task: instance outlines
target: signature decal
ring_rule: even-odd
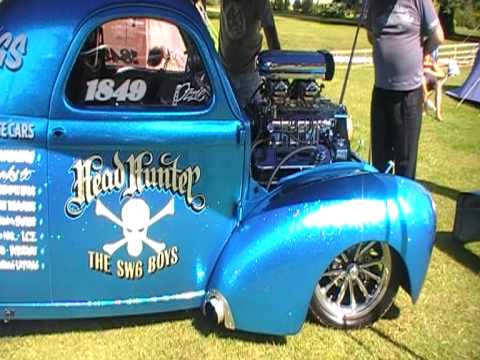
[[[19,70],[23,64],[23,58],[27,53],[27,36],[23,33],[17,36],[13,36],[13,34],[9,32],[4,32],[2,27],[0,25],[0,70],[5,66],[8,70],[15,71]]]
[[[181,169],[178,164],[180,156],[174,157],[169,153],[164,153],[159,156],[158,166],[154,166],[154,154],[148,151],[130,155],[126,161],[122,161],[118,151],[113,156],[111,168],[105,167],[104,160],[100,155],[94,155],[85,160],[81,159],[75,162],[71,169],[74,175],[74,179],[72,187],[72,195],[67,201],[65,205],[66,214],[71,218],[77,218],[81,216],[87,206],[104,194],[119,191],[122,199],[128,197],[141,194],[144,190],[164,190],[182,196],[189,207],[196,212],[201,212],[206,206],[206,195],[193,193],[193,187],[200,181],[201,171],[199,166],[189,166]]]
[[[189,82],[187,83],[176,85],[176,89],[173,98],[172,106],[176,106],[180,103],[184,102],[189,103],[202,103],[206,101],[210,95],[209,89],[202,87],[198,89],[193,88]]]

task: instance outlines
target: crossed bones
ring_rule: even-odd
[[[166,246],[164,242],[159,242],[149,239],[147,235],[148,228],[165,217],[174,214],[174,197],[167,204],[167,205],[154,216],[150,219],[150,208],[144,200],[140,199],[131,199],[123,206],[121,214],[121,220],[114,214],[98,199],[96,205],[95,212],[97,216],[102,216],[119,226],[123,228],[123,232],[124,238],[120,240],[103,246],[103,250],[111,256],[122,247],[127,244],[127,251],[131,257],[137,257],[143,252],[143,243],[150,246],[157,254],[164,250]]]

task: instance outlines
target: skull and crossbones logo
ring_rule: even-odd
[[[150,208],[144,200],[136,198],[128,200],[123,207],[121,213],[121,220],[98,199],[96,205],[95,212],[97,216],[102,216],[106,218],[123,229],[123,234],[124,238],[112,243],[107,244],[103,246],[103,250],[111,256],[122,247],[126,245],[128,254],[133,257],[137,257],[143,252],[143,243],[152,248],[157,254],[165,249],[166,245],[163,241],[158,242],[148,238],[148,229],[154,224],[169,215],[174,215],[174,198],[172,197],[165,207],[152,217],[150,217]]]

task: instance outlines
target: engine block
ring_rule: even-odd
[[[348,115],[345,108],[322,96],[323,85],[322,80],[332,80],[334,72],[334,64],[332,56],[325,51],[317,52],[270,51],[259,54],[258,65],[263,83],[249,109],[253,119],[252,173],[257,181],[268,188],[275,185],[282,178],[302,170],[337,161],[347,161],[350,156],[347,122]]]

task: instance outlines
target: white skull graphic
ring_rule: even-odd
[[[123,206],[121,214],[121,220],[114,214],[99,200],[97,200],[95,212],[98,216],[102,216],[108,219],[122,228],[124,238],[116,242],[104,245],[103,250],[111,255],[125,245],[127,245],[127,251],[131,257],[138,257],[142,252],[144,243],[151,247],[155,252],[159,253],[165,249],[165,243],[152,240],[148,238],[148,228],[166,216],[174,214],[174,199],[172,198],[164,208],[152,218],[150,216],[150,208],[144,200],[135,198],[130,200]]]

